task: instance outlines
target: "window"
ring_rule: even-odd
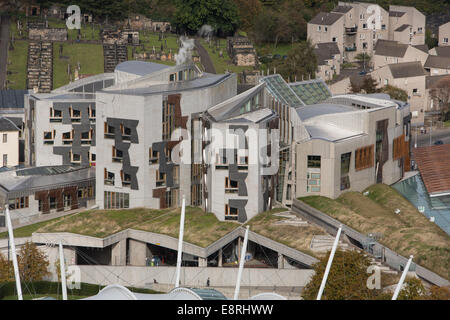
[[[341,157],[341,176],[347,175],[349,172],[351,156],[351,152],[340,155],[342,156]]]
[[[107,209],[129,208],[130,204],[129,195],[128,193],[110,192],[106,191],[104,193],[104,208]]]
[[[12,199],[9,199],[8,204],[10,210],[21,209],[30,207],[29,206],[29,197],[27,196],[23,197],[20,197]]]
[[[381,28],[382,30],[386,30],[386,25],[384,24],[382,24]]]
[[[120,173],[121,178],[122,182],[123,187],[124,186],[128,186],[131,185],[131,175],[126,173],[125,174],[123,170],[121,170]]]
[[[70,152],[71,156],[71,162],[76,163],[80,163],[81,161],[81,155],[79,154]]]
[[[363,29],[368,29],[367,24],[365,23],[363,23]]]
[[[229,177],[225,177],[225,193],[236,193],[238,190],[238,182],[233,180],[229,179]]]
[[[448,38],[444,38],[443,41],[444,43],[448,43],[448,41],[449,43]]]
[[[56,110],[52,108],[50,108],[50,122],[62,122],[62,111],[60,110]]]
[[[105,169],[104,167],[104,183],[107,185],[114,185],[114,173],[107,171],[106,167]]]
[[[105,138],[111,138],[111,135],[114,135],[115,131],[115,128],[114,127],[107,124],[107,122],[104,122],[104,130]]]
[[[318,26],[317,29],[319,31],[321,31],[321,26]]]
[[[116,149],[116,147],[114,146],[112,146],[112,160],[115,162],[122,162],[123,160],[123,152],[120,150]]]
[[[315,156],[311,155],[313,156],[308,156],[307,167],[310,168],[320,168],[321,166],[321,156]]]
[[[332,39],[333,42],[336,42],[337,40],[336,36],[335,38],[334,36]]]
[[[364,42],[363,45],[363,49],[367,49],[368,47],[368,43]]]
[[[3,134],[3,143],[7,143],[7,134]]]
[[[9,155],[5,154],[3,156],[3,167],[6,167],[8,162],[7,160],[7,156]]]
[[[238,218],[238,210],[237,208],[233,208],[226,204],[225,207],[225,220],[237,220]]]
[[[44,144],[52,144],[54,143],[54,139],[56,135],[56,131],[54,130],[52,131],[45,132],[43,133],[44,137]]]
[[[52,209],[56,209],[57,206],[56,197],[54,197],[50,196],[48,199],[49,203],[49,207],[50,211]]]
[[[174,74],[170,74],[169,79],[170,82],[172,82],[176,81],[176,73],[172,73]]]
[[[418,27],[418,33],[422,33],[423,28],[422,27]]]
[[[384,85],[388,85],[388,79],[384,79]]]
[[[165,140],[170,140],[171,138],[172,132],[174,131],[175,127],[175,105],[173,104],[169,104],[167,100],[163,100],[162,111],[162,139]]]
[[[328,28],[326,27],[324,27],[324,32],[327,32],[328,30]]]
[[[417,88],[414,88],[412,91],[413,95],[419,95],[419,92]]]
[[[156,151],[151,148],[153,147],[150,147],[149,150],[149,163],[152,164],[157,164],[159,160],[159,152]]]
[[[166,174],[164,173],[162,173],[158,170],[156,170],[156,186],[158,187],[165,186],[166,184]]]

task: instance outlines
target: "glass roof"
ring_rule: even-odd
[[[227,300],[227,298],[220,292],[214,289],[206,289],[194,288],[190,288],[190,290],[191,290],[201,297],[204,300]]]
[[[265,77],[261,80],[267,84],[268,89],[274,97],[281,101],[285,104],[294,107],[304,105],[297,95],[294,92],[285,81],[279,74],[269,76]]]
[[[331,94],[326,85],[322,80],[314,80],[310,81],[298,82],[289,84],[298,97],[307,105],[317,104],[331,97]]]

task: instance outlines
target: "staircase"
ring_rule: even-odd
[[[114,72],[115,67],[120,63],[128,60],[127,57],[128,52],[126,45],[116,44],[103,43],[104,65],[104,72],[106,73],[110,72]]]
[[[51,42],[30,41],[28,47],[27,74],[27,88],[32,90],[36,88],[42,93],[47,93],[52,90],[53,82],[53,46]]]

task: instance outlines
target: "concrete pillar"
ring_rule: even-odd
[[[280,253],[278,253],[278,269],[283,269],[284,267],[284,258],[282,254]]]
[[[129,265],[136,266],[145,266],[146,264],[146,258],[147,244],[144,242],[139,241],[131,239],[129,239],[129,246],[128,250],[129,261]]]
[[[219,249],[218,262],[218,267],[222,267],[223,252],[222,248]]]
[[[241,254],[242,241],[241,237],[238,237],[238,262],[239,262]]]
[[[124,239],[112,245],[111,254],[111,265],[120,266],[125,266],[126,264],[126,239]]]
[[[204,258],[198,257],[198,267],[207,267],[207,258]]]

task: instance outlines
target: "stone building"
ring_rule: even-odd
[[[232,60],[235,65],[242,66],[257,66],[257,57],[256,52],[250,40],[246,37],[227,37],[227,51]]]
[[[65,28],[30,28],[28,32],[29,38],[30,40],[45,41],[67,41],[68,37],[67,29]]]

